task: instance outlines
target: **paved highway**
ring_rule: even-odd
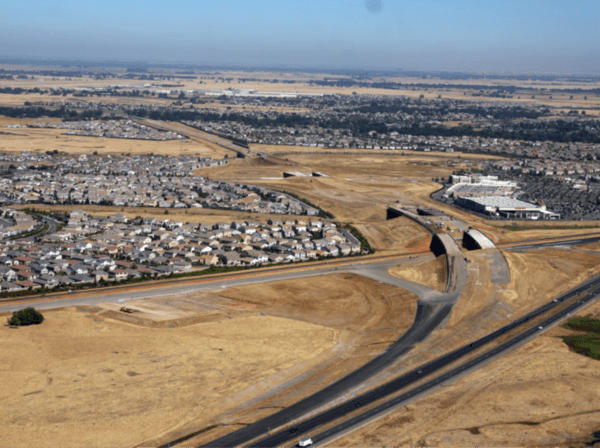
[[[589,237],[573,239],[559,241],[541,242],[533,242],[533,241],[529,244],[511,245],[502,247],[503,250],[514,250],[518,251],[521,250],[534,249],[546,247],[567,246],[581,245],[586,244],[595,243],[600,241],[600,236],[592,236],[594,237]]]
[[[385,272],[397,264],[410,263],[423,259],[422,255],[416,258],[386,258],[377,261],[363,260],[357,262],[353,260],[341,259],[337,262],[314,265],[309,264],[299,265],[284,265],[272,270],[253,270],[233,272],[219,276],[209,277],[193,277],[170,280],[165,279],[162,284],[145,283],[126,285],[110,290],[88,290],[78,291],[71,297],[67,294],[61,294],[44,298],[39,296],[4,299],[0,300],[0,312],[15,311],[30,306],[34,306],[38,309],[48,309],[66,306],[89,305],[97,305],[103,303],[121,303],[128,300],[161,297],[176,295],[202,290],[215,290],[229,287],[338,273],[353,273],[359,275],[364,271],[368,276],[375,272]],[[416,283],[384,274],[378,281],[395,285],[413,292],[420,298],[438,298],[445,295]],[[423,257],[432,257],[430,254]]]
[[[453,304],[436,304],[432,305],[419,301],[414,322],[410,328],[382,354],[376,357],[358,369],[316,393],[276,413],[211,442],[208,446],[227,447],[239,446],[259,436],[268,432],[270,428],[278,428],[324,405],[362,383],[369,378],[386,368],[424,339],[448,316]],[[173,444],[183,442],[186,438],[171,442]]]
[[[329,441],[338,435],[377,416],[458,376],[521,344],[541,332],[548,326],[554,324],[596,298],[600,295],[600,276],[597,276],[565,294],[505,326],[473,342],[432,361],[353,399],[318,414],[308,419],[260,440],[253,442],[252,446],[268,447],[284,445],[321,426],[355,412],[362,407],[367,406],[392,395],[453,363],[503,336],[507,333],[560,306],[565,301],[581,296],[575,301],[534,326],[527,328],[503,343],[416,388],[372,408],[316,435],[310,435],[315,443]],[[218,446],[211,443],[206,446]]]
[[[432,290],[424,291],[422,285],[414,284],[419,287],[415,292],[422,295],[417,305],[416,315],[412,326],[383,353],[341,379],[310,396],[278,412],[211,442],[208,446],[229,447],[238,446],[246,443],[267,432],[272,428],[281,427],[323,406],[382,371],[408,352],[413,349],[415,345],[422,341],[449,315],[452,308],[462,293],[466,278],[464,260],[460,257],[456,257],[452,259],[456,267],[453,271],[452,280],[449,284],[449,292],[443,294]],[[387,274],[387,270],[373,264],[360,266],[362,275],[393,284],[398,284],[398,279]],[[183,442],[188,438],[184,437],[170,444]]]
[[[198,278],[160,288],[149,286],[137,289],[135,285],[129,287],[130,291],[105,291],[65,300],[64,298],[40,302],[36,301],[35,306],[40,309],[64,306],[113,302],[142,298],[161,297],[205,289],[215,289],[254,283],[282,280],[340,272],[349,272],[367,276],[379,281],[396,285],[414,292],[420,297],[414,323],[408,331],[382,354],[352,373],[312,396],[266,418],[210,443],[209,446],[237,446],[249,442],[266,433],[271,428],[281,427],[324,405],[329,401],[341,395],[387,367],[425,338],[448,316],[453,305],[461,294],[465,279],[462,257],[455,257],[458,263],[457,274],[454,287],[447,293],[440,293],[415,283],[393,277],[386,273],[389,268],[400,263],[414,262],[416,259],[400,258],[372,262],[368,260],[362,260],[349,264],[347,260],[342,260],[338,265],[326,264],[310,269],[294,269],[301,266],[284,266],[279,272],[257,271],[248,271],[230,274],[223,278]],[[584,244],[590,242],[600,241],[599,237],[561,242],[542,242],[529,244],[527,248],[569,244]],[[12,311],[30,306],[33,302],[17,298],[21,303],[11,303],[0,307],[0,311]],[[280,445],[279,439],[268,438],[257,443],[269,445]],[[324,424],[319,422],[316,426],[299,427],[295,432],[299,434]],[[334,411],[335,419],[350,412],[345,407],[343,411]],[[420,373],[412,381],[423,378],[426,373],[424,365]],[[353,405],[364,406],[368,402],[357,401]],[[286,429],[284,441],[289,440],[290,433]],[[472,344],[467,350],[470,352],[476,348]],[[184,438],[170,443],[178,443],[188,438]],[[485,337],[494,339],[494,333]]]

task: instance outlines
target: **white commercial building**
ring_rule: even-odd
[[[474,197],[470,198],[462,197],[457,197],[456,204],[467,209],[493,216],[498,216],[510,219],[524,219],[537,220],[560,219],[560,215],[546,210],[546,206],[527,202],[511,198],[495,196],[489,196],[487,197]]]

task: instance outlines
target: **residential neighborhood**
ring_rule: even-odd
[[[1,231],[20,226],[21,231],[41,226],[40,222],[27,213],[9,208],[2,208],[0,223],[7,226],[0,230],[2,237],[0,244],[0,292],[4,292],[84,284],[101,284],[132,279],[153,278],[204,270],[211,266],[256,266],[304,261],[357,254],[361,252],[361,244],[347,231],[338,229],[334,223],[313,218],[292,220],[272,218],[263,223],[251,220],[200,224],[150,218],[129,220],[125,214],[119,213],[108,216],[90,216],[86,211],[76,210],[69,213],[55,232],[42,233],[36,237],[9,239],[13,235]]]
[[[139,207],[184,208],[210,208],[274,214],[319,215],[319,210],[291,196],[262,187],[246,184],[210,180],[206,177],[193,175],[194,170],[227,164],[229,160],[197,157],[170,157],[155,155],[125,156],[101,155],[76,155],[32,154],[25,152],[20,154],[12,153],[0,154],[0,162],[4,169],[0,174],[0,204],[82,204]]]
[[[161,131],[143,124],[139,124],[132,120],[104,120],[100,121],[77,121],[55,122],[35,122],[28,127],[37,128],[63,129],[68,130],[67,135],[89,136],[128,139],[155,140],[159,140],[163,141],[170,140],[183,139],[183,136],[173,132],[167,131]]]

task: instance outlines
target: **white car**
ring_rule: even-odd
[[[303,438],[305,439],[301,439],[298,444],[299,447],[305,447],[313,444],[313,442],[311,438]]]

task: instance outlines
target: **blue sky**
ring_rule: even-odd
[[[0,57],[151,62],[185,62],[193,64],[327,68],[360,68],[495,72],[539,72],[600,73],[600,2],[584,0],[246,0],[174,0],[168,1],[142,0],[1,0],[0,5]]]

